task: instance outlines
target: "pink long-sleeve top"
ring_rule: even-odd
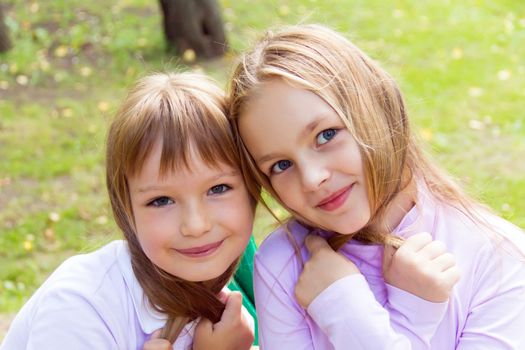
[[[525,349],[525,234],[514,225],[491,214],[478,212],[486,222],[484,228],[475,224],[459,211],[451,206],[435,202],[427,192],[421,192],[416,205],[405,216],[393,233],[405,238],[416,233],[425,231],[431,233],[434,239],[442,241],[454,256],[462,274],[460,281],[456,284],[448,301],[443,303],[432,303],[385,283],[382,274],[382,246],[363,244],[352,240],[339,251],[358,266],[361,274],[350,275],[335,282],[314,299],[305,311],[294,298],[294,288],[303,268],[283,227],[279,228],[263,242],[255,258],[254,284],[260,335],[260,345],[263,350],[284,349],[302,350],[307,349],[404,349]],[[327,232],[317,231],[312,232],[293,220],[287,227],[298,246],[305,262],[309,256],[303,242],[308,233],[327,236]],[[489,226],[498,233],[488,231]]]

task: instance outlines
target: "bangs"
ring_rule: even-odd
[[[164,89],[155,94],[151,94],[134,104],[135,108],[122,112],[128,116],[123,119],[120,132],[121,139],[120,156],[124,160],[122,169],[126,177],[133,176],[140,172],[146,160],[158,142],[162,142],[162,147],[159,174],[163,177],[167,172],[183,168],[190,169],[192,162],[191,157],[199,156],[208,166],[215,167],[224,164],[237,168],[239,161],[234,144],[230,126],[225,114],[225,103],[222,95],[215,96],[208,91],[203,91],[196,88],[187,87],[183,89]]]
[[[224,112],[219,106],[201,101],[196,101],[194,97],[185,99],[186,104],[183,109],[174,110],[174,106],[167,103],[162,110],[165,115],[161,116],[162,124],[158,134],[162,139],[163,144],[160,165],[160,174],[164,175],[167,171],[174,170],[184,167],[190,169],[192,162],[191,156],[198,156],[208,165],[212,167],[219,167],[222,163],[236,168],[239,161],[235,149],[229,123]]]

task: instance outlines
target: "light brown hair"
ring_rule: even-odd
[[[158,73],[140,79],[130,90],[111,124],[107,140],[106,163],[106,179],[111,205],[116,222],[128,243],[133,271],[153,308],[168,315],[168,322],[163,336],[173,343],[186,323],[199,317],[204,317],[215,323],[220,320],[224,306],[218,298],[218,294],[234,273],[238,260],[233,263],[222,275],[213,280],[201,282],[189,282],[165,272],[152,263],[143,251],[137,238],[127,179],[141,171],[144,163],[156,142],[162,140],[160,171],[161,177],[165,172],[191,166],[191,160],[187,158],[192,148],[209,166],[216,166],[222,163],[237,168],[239,161],[230,126],[225,113],[227,105],[224,92],[204,76],[190,73],[171,74],[167,73]]]

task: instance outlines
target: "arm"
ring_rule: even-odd
[[[482,255],[483,263],[476,272],[480,277],[476,281],[471,292],[472,296],[464,325],[460,332],[457,346],[457,350],[490,349],[500,349],[504,350],[519,349],[525,349],[525,257],[521,255],[516,257],[511,252],[516,248],[507,246],[503,243],[491,248],[489,253]]]
[[[312,253],[302,272],[295,263],[288,264],[283,271],[280,266],[270,266],[275,258],[256,256],[254,281],[260,331],[260,346],[265,349],[314,349],[314,345],[324,348],[346,349],[353,344],[363,349],[412,349],[411,340],[412,334],[398,331],[391,327],[388,311],[377,302],[364,277],[358,273],[356,267],[344,257],[333,251],[322,238],[308,236],[307,245]],[[313,242],[318,247],[312,247],[312,239],[321,241]],[[301,275],[300,282],[296,283],[297,275]],[[316,259],[320,254],[323,259]],[[342,270],[334,267],[343,266]]]
[[[390,315],[390,319],[392,327],[398,333],[410,335],[411,342],[413,349],[431,349],[431,341],[447,310],[449,302],[436,303],[425,300],[396,287],[387,284],[388,301],[384,306]]]
[[[120,349],[127,344],[117,344],[107,321],[97,311],[95,306],[83,296],[64,288],[49,290],[41,299],[31,321],[31,328],[27,342],[26,350],[37,349],[77,349],[81,350],[104,349]]]
[[[308,236],[305,242],[307,247],[311,254],[310,260],[306,263],[296,287],[297,299],[327,336],[335,349],[346,349],[349,344],[355,345],[362,349],[412,349],[410,339],[405,334],[396,332],[391,326],[388,312],[377,302],[364,277],[353,263],[331,249],[323,238],[315,236]]]
[[[254,288],[259,330],[259,344],[261,348],[267,350],[282,349],[313,350],[314,348],[306,312],[297,303],[294,296],[295,275],[297,264],[293,259],[285,266],[284,271],[275,271],[281,270],[282,266],[274,266],[275,259],[261,255],[261,249],[255,258],[254,273]],[[274,253],[271,249],[268,253]]]
[[[444,244],[438,241],[434,241],[430,234],[423,232],[409,237],[397,251],[389,246],[385,247],[383,257],[383,271],[388,293],[388,301],[385,306],[391,317],[392,327],[398,332],[411,335],[412,344],[415,349],[430,349],[430,342],[447,310],[449,296],[453,287],[459,279],[459,272],[453,256],[448,252]]]
[[[396,331],[391,327],[388,312],[375,300],[364,277],[360,273],[342,278],[323,291],[308,307],[308,312],[323,331],[329,338],[335,349],[347,349],[349,345],[355,346],[360,349],[400,349],[407,350],[412,349],[411,340],[407,335]]]

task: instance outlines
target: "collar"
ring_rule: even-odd
[[[144,333],[149,334],[164,326],[167,320],[166,315],[159,312],[152,308],[143,290],[135,276],[131,264],[131,259],[127,243],[124,240],[117,254],[118,263],[131,297],[136,314],[141,327]]]
[[[437,202],[424,184],[418,183],[417,188],[417,197],[415,205],[407,212],[398,225],[393,231],[393,234],[402,237],[406,239],[414,234],[425,231],[431,233],[434,237],[438,221],[439,212]]]
[[[131,259],[127,242],[121,240],[122,244],[118,247],[117,258],[118,264],[132,299],[133,305],[142,330],[146,334],[151,334],[156,330],[163,327],[166,323],[167,319],[166,315],[152,308],[143,290],[135,276],[131,264]],[[187,324],[183,329],[174,345],[174,349],[191,349],[192,340],[194,335],[195,329],[199,319]],[[242,305],[242,311],[244,315],[250,323],[253,330],[254,328],[254,320],[247,310]],[[228,293],[230,291],[226,285],[222,290]]]

